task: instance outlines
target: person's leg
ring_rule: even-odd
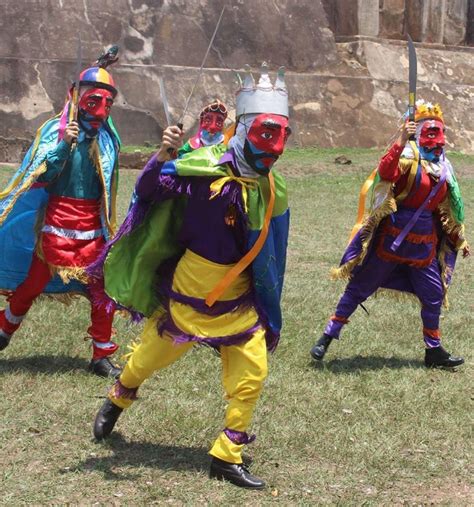
[[[397,265],[394,263],[385,261],[379,258],[374,248],[362,267],[358,269],[346,286],[345,290],[339,301],[334,314],[330,318],[326,326],[323,334],[316,343],[311,350],[311,356],[317,360],[322,360],[329,346],[333,339],[338,339],[341,331],[344,325],[349,322],[349,317],[357,310],[358,305],[362,303],[380,287]]]
[[[258,329],[250,340],[240,345],[220,347],[222,366],[222,380],[228,402],[225,418],[224,428],[215,441],[209,453],[213,458],[210,471],[210,476],[219,479],[226,479],[238,486],[249,488],[260,489],[264,487],[264,482],[250,474],[242,464],[242,454],[243,446],[253,441],[255,436],[248,436],[247,431],[267,373],[267,353],[264,329]]]
[[[96,375],[106,377],[118,377],[122,370],[111,362],[110,358],[118,348],[118,345],[111,340],[114,312],[106,310],[105,306],[94,303],[93,298],[90,296],[91,306],[91,324],[87,331],[92,339],[93,355],[88,368]]]
[[[443,366],[452,367],[464,363],[463,357],[453,357],[442,347],[439,326],[441,310],[444,294],[444,290],[442,284],[439,265],[436,257],[429,266],[422,268],[410,268],[409,272],[409,276],[415,291],[422,305],[421,312],[421,317],[423,325],[423,337],[426,349],[425,362],[427,366]]]
[[[170,340],[158,335],[155,318],[149,318],[141,336],[141,342],[133,352],[130,357],[119,378],[111,388],[108,397],[97,414],[94,425],[94,436],[99,440],[109,436],[122,410],[129,407],[137,397],[136,393],[140,385],[155,371],[166,367],[174,362],[193,346],[192,342],[176,345]]]
[[[35,300],[44,290],[52,276],[48,266],[34,254],[32,260],[26,279],[17,288],[10,298],[7,306],[4,310],[0,311],[0,350],[4,349],[8,344],[12,335],[20,326],[23,319]]]

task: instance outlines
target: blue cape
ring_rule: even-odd
[[[47,203],[49,196],[44,187],[34,186],[38,177],[46,171],[46,154],[55,148],[58,142],[59,126],[59,115],[44,123],[38,130],[34,141],[27,152],[20,167],[11,178],[5,190],[0,193],[0,289],[6,291],[14,290],[26,278],[31,262],[37,236],[35,229],[38,213]],[[112,228],[115,215],[115,203],[118,174],[118,155],[120,143],[112,123],[100,128],[97,138],[99,158],[95,163],[104,184],[104,196],[107,203],[108,212],[102,214],[102,225],[104,236],[107,239]],[[65,285],[58,276],[54,276],[44,291],[51,294],[58,294],[70,292],[84,292],[84,286],[75,280]]]

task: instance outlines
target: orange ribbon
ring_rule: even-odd
[[[252,262],[261,250],[267,238],[275,201],[275,186],[273,174],[270,172],[268,175],[270,191],[269,200],[264,219],[262,229],[256,241],[252,247],[226,274],[208,295],[205,301],[210,308],[222,295],[226,290],[236,279]]]
[[[364,219],[365,213],[365,209],[366,197],[368,192],[372,186],[377,173],[377,169],[375,169],[366,180],[363,185],[360,191],[358,209],[356,222],[352,230],[350,235],[349,242],[350,243],[355,235],[361,227]]]

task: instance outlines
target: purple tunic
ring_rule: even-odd
[[[221,177],[221,174],[217,178],[172,176],[160,174],[163,163],[157,162],[156,155],[148,161],[137,182],[136,193],[141,200],[157,202],[183,195],[187,195],[187,203],[183,218],[183,223],[178,239],[182,246],[207,259],[220,264],[230,264],[238,262],[246,252],[247,238],[247,230],[244,214],[240,212],[241,190],[240,185],[234,182],[230,182],[229,187],[222,192],[219,197],[211,199],[209,186],[212,181]],[[179,185],[169,184],[178,182],[182,183]]]

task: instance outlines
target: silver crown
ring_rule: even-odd
[[[243,114],[265,113],[282,115],[288,117],[289,113],[288,106],[288,92],[284,78],[284,67],[280,67],[274,84],[272,84],[268,71],[268,66],[266,62],[263,62],[261,68],[261,75],[258,84],[256,84],[248,65],[245,67],[246,73],[243,80],[241,76],[237,74],[240,87],[236,95],[236,118]]]

